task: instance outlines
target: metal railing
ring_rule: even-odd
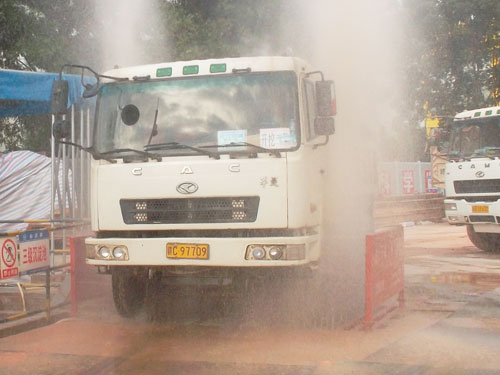
[[[67,262],[66,255],[70,254],[70,250],[66,248],[68,241],[61,242],[63,248],[59,249],[55,249],[55,244],[51,241],[55,238],[54,234],[59,231],[66,231],[69,229],[79,229],[78,234],[88,230],[88,222],[72,219],[49,221],[51,220],[4,220],[0,223],[27,223],[36,226],[27,231],[8,232],[0,233],[0,239],[17,237],[18,243],[21,235],[45,231],[50,233],[49,248],[48,258],[50,262],[49,264],[28,272],[18,271],[18,278],[15,280],[6,279],[0,283],[0,290],[3,288],[17,288],[22,302],[22,311],[0,319],[0,324],[43,313],[45,313],[46,322],[49,322],[53,311],[72,304],[75,300],[72,296],[74,282],[70,280],[70,291],[63,301],[56,304],[52,304],[52,295],[51,290],[53,286],[52,277],[58,270],[65,271],[73,279],[75,272],[73,262]],[[28,312],[26,300],[26,290],[45,289],[45,302],[43,308],[37,308]],[[44,274],[45,278],[43,283],[22,282],[19,277],[36,274]],[[21,259],[20,252],[16,252],[17,262],[19,267]],[[55,255],[63,255],[59,261],[54,263]],[[72,306],[71,311],[76,310]]]
[[[88,221],[90,216],[89,198],[90,194],[90,155],[81,149],[58,143],[52,134],[51,139],[51,207],[50,222],[57,222],[68,223],[74,221]],[[90,147],[92,137],[91,120],[93,113],[93,108],[88,105],[86,107],[73,105],[70,109],[69,114],[71,126],[71,132],[70,141],[85,147]],[[62,241],[66,243],[67,235],[65,227],[62,231]],[[55,244],[53,237],[51,243]],[[55,120],[53,115],[52,122]]]

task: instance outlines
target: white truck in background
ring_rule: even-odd
[[[85,67],[96,76],[97,84],[87,87],[86,97],[97,95],[93,146],[85,149],[93,154],[91,165],[91,224],[96,236],[86,239],[86,262],[112,274],[113,296],[117,311],[124,316],[133,316],[140,310],[150,290],[166,284],[222,287],[248,281],[271,272],[297,276],[316,270],[321,253],[323,196],[327,155],[325,145],[334,130],[334,91],[332,81],[324,81],[322,72],[313,70],[304,60],[291,57],[249,57],[175,62],[116,69],[100,75]],[[53,92],[52,111],[58,115],[54,125],[54,136],[67,145],[67,122],[64,117],[65,83],[56,81]]]
[[[451,125],[451,134],[449,150],[445,173],[446,196],[445,206],[446,218],[451,225],[466,225],[469,238],[474,245],[483,250],[493,252],[500,252],[500,106],[465,111],[456,115]]]

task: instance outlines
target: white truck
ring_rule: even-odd
[[[466,225],[468,235],[472,243],[482,250],[493,252],[500,252],[500,107],[490,107],[466,111],[456,115],[451,126],[451,134],[448,158],[445,171],[445,182],[446,188],[445,211],[448,222],[453,225]]]
[[[111,273],[114,300],[118,313],[132,317],[140,310],[148,290],[158,285],[226,286],[247,281],[271,271],[295,275],[316,269],[321,252],[323,195],[327,142],[334,129],[334,90],[332,81],[325,81],[321,72],[315,71],[303,60],[291,57],[251,57],[172,62],[111,70],[103,75],[94,73],[98,81],[83,96],[97,95],[93,147],[86,149],[93,154],[91,165],[91,224],[96,236],[86,239],[86,262]],[[60,114],[54,124],[54,134],[63,144],[67,126],[63,116],[65,91],[56,81],[53,93],[53,111]]]

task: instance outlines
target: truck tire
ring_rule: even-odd
[[[479,233],[475,231],[472,225],[467,225],[467,233],[470,240],[476,247],[482,250],[489,252],[500,252],[500,234],[494,233]]]
[[[142,309],[145,300],[146,290],[147,275],[142,275],[124,267],[114,267],[112,270],[112,285],[113,299],[117,312],[122,316],[128,318],[133,317]]]
[[[149,321],[155,322],[160,320],[161,316],[161,308],[163,307],[161,295],[162,295],[162,289],[161,274],[155,273],[146,281],[145,295],[144,304],[146,312],[146,316]]]

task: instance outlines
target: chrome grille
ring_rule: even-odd
[[[256,221],[260,197],[217,197],[215,198],[183,198],[161,199],[129,200],[121,199],[120,203],[123,219],[126,224],[159,224],[194,223],[225,223],[252,222]]]
[[[469,217],[469,221],[472,223],[495,223],[495,217],[490,215],[470,215]]]
[[[454,186],[456,194],[473,193],[491,193],[500,192],[500,179],[487,179],[485,180],[468,180],[454,181]]]

